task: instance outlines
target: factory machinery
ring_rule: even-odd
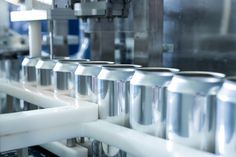
[[[210,157],[236,157],[236,77],[228,77],[235,74],[234,61],[234,21],[231,15],[235,1],[228,0],[220,1],[206,0],[197,2],[193,4],[187,0],[172,1],[154,0],[6,0],[10,3],[21,6],[19,10],[10,12],[10,18],[12,22],[27,21],[29,25],[28,37],[19,34],[9,29],[7,23],[0,25],[1,44],[0,67],[0,156],[5,157],[11,156],[24,157],[32,156],[93,157],[183,157],[193,156]],[[75,36],[68,35],[68,23],[71,19],[80,21],[81,36],[80,40]],[[76,56],[69,56],[68,45],[80,43],[80,47]],[[49,34],[43,38],[41,34],[41,22],[47,20]],[[211,17],[219,13],[223,18],[214,18],[206,24],[207,16]],[[49,54],[42,51],[42,44],[49,45]],[[84,56],[89,47],[91,51],[91,57],[86,60]],[[7,15],[7,3],[2,1],[0,7],[4,8]],[[205,8],[212,5],[212,10],[205,12]],[[8,18],[0,18],[4,22]],[[186,17],[187,12],[191,18]],[[178,34],[177,39],[173,35]]]

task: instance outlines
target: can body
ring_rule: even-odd
[[[5,68],[6,64],[5,66],[5,60],[1,59],[0,62],[0,78],[5,79],[6,77],[6,70],[5,72],[6,66]]]
[[[52,90],[53,88],[53,83],[52,79],[53,69],[56,64],[57,63],[53,60],[47,59],[40,59],[37,64],[36,67],[36,76],[37,84],[37,88],[42,89],[48,90]]]
[[[217,113],[216,134],[216,153],[223,156],[231,157],[235,156],[236,152],[236,98],[236,79],[234,78],[229,78],[231,79],[227,79],[224,83],[223,86],[217,95]]]
[[[135,68],[140,66],[124,65],[114,65],[112,66],[103,66],[102,70],[98,76],[98,97],[99,113],[99,117],[102,119],[106,119],[108,118],[116,120],[122,124],[123,125],[128,125],[129,102],[130,92],[130,81],[134,73]]]
[[[75,95],[78,100],[83,100],[92,102],[97,103],[98,87],[98,82],[97,77],[101,70],[103,65],[113,64],[111,63],[113,62],[99,61],[92,61],[88,62],[80,63],[76,70],[75,75]]]
[[[26,84],[36,86],[36,65],[39,60],[39,58],[35,58],[25,57],[22,63],[22,72],[23,72],[22,76],[22,80],[24,84]]]
[[[210,152],[214,152],[215,145],[216,105],[216,94],[222,85],[224,75],[219,73],[199,72],[180,72],[178,75],[174,76],[168,88],[167,93],[167,138],[172,141],[179,143],[201,150]]]
[[[166,89],[168,84],[172,78],[175,72],[179,72],[177,69],[163,68],[141,68],[137,69],[131,81],[130,92],[130,124],[133,129],[146,133],[163,138],[165,138],[166,118]]]
[[[17,59],[9,59],[5,60],[5,62],[6,78],[10,81],[18,81],[16,82],[20,81],[20,76],[21,64],[19,60]]]
[[[77,67],[80,62],[84,62],[88,60],[86,60],[80,59],[82,60],[58,60],[54,68],[53,69],[53,80],[54,92],[56,95],[60,94],[69,96],[74,97],[75,95],[75,89],[74,91],[75,86],[74,82],[75,75],[75,71]]]
[[[0,108],[0,114],[8,112],[7,111],[7,95],[4,93],[0,93],[0,105],[1,103]],[[0,60],[0,78],[2,79],[6,79],[6,70],[5,65],[6,67],[5,62],[5,61],[2,57]]]

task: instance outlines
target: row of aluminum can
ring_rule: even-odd
[[[26,84],[34,85],[42,89],[53,90],[55,94],[61,94],[74,97],[79,100],[85,100],[99,104],[99,119],[109,119],[118,121],[123,125],[129,126],[133,129],[152,135],[201,150],[223,155],[232,156],[236,156],[236,78],[231,78],[225,79],[225,74],[210,72],[179,72],[179,69],[167,68],[149,67],[145,68],[138,65],[122,64],[113,64],[112,62],[100,61],[76,60],[61,59],[51,60],[44,58],[25,58],[22,64],[23,70],[23,82]]]

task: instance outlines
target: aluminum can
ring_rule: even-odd
[[[40,58],[37,57],[33,58],[29,57],[25,57],[22,63],[22,70],[23,74],[22,75],[22,79],[23,83],[29,85],[36,86],[36,65]]]
[[[83,100],[92,102],[97,103],[97,97],[98,93],[97,88],[98,84],[97,77],[101,70],[103,65],[113,64],[113,62],[103,61],[90,61],[88,62],[81,62],[77,68],[75,72],[75,95],[78,100]]]
[[[5,62],[5,66],[6,78],[10,81],[14,81],[19,82],[20,80],[20,79],[21,63],[19,59],[17,58],[14,58],[10,59],[6,59]]]
[[[53,85],[52,81],[53,69],[56,64],[56,61],[55,60],[51,60],[48,58],[44,58],[40,59],[36,65],[36,74],[37,88],[42,89],[49,90],[53,90]]]
[[[0,61],[0,78],[5,79],[6,77],[5,64],[5,62],[2,58]]]
[[[54,68],[53,69],[53,80],[54,92],[56,95],[60,94],[69,96],[74,97],[75,94],[74,89],[74,74],[79,62],[83,62],[88,60],[80,59],[78,60],[58,60]]]
[[[138,68],[130,82],[131,86],[130,97],[130,124],[133,129],[159,137],[165,138],[166,124],[166,92],[167,86],[171,80],[174,74],[180,70],[176,69],[168,68],[150,67],[143,68]]]
[[[130,81],[135,71],[135,69],[140,67],[139,65],[121,64],[113,64],[115,65],[111,65],[103,66],[101,71],[98,76],[98,97],[99,113],[99,117],[102,119],[110,119],[108,118],[116,119],[123,125],[127,125],[128,123],[129,104],[130,88]]]
[[[231,77],[226,79],[221,89],[217,95],[217,109],[216,138],[216,153],[223,156],[231,157],[235,157],[236,153],[236,77]]]
[[[181,72],[175,75],[169,85],[167,89],[167,139],[168,139],[177,143],[183,144],[203,151],[214,152],[215,144],[216,118],[216,95],[223,83],[224,78],[224,74],[211,72],[190,72]]]

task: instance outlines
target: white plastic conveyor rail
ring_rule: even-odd
[[[61,139],[69,137],[69,135],[62,135],[52,136],[53,138],[46,136],[52,132],[57,132],[58,129],[62,129],[68,127],[85,122],[93,121],[98,119],[98,108],[97,104],[92,103],[83,101],[75,101],[73,98],[61,95],[60,97],[55,96],[51,91],[41,91],[36,88],[32,87],[26,87],[20,83],[14,82],[10,82],[6,80],[0,80],[0,91],[23,100],[41,107],[46,108],[46,109],[37,110],[6,114],[0,114],[0,152],[19,148],[23,148],[25,146],[29,146],[47,143],[51,141],[55,141]]]
[[[26,147],[34,145],[38,145],[62,139],[66,139],[74,137],[90,137],[121,149],[136,157],[190,157],[219,157],[216,155],[200,151],[178,144],[165,140],[147,135],[136,131],[101,120],[97,120],[98,112],[97,114],[98,109],[96,104],[85,102],[76,103],[72,98],[55,98],[52,93],[36,91],[34,87],[25,89],[20,83],[8,83],[0,80],[0,91],[6,92],[8,94],[19,98],[43,107],[57,107],[53,108],[39,110],[0,115],[0,152],[7,150]]]

